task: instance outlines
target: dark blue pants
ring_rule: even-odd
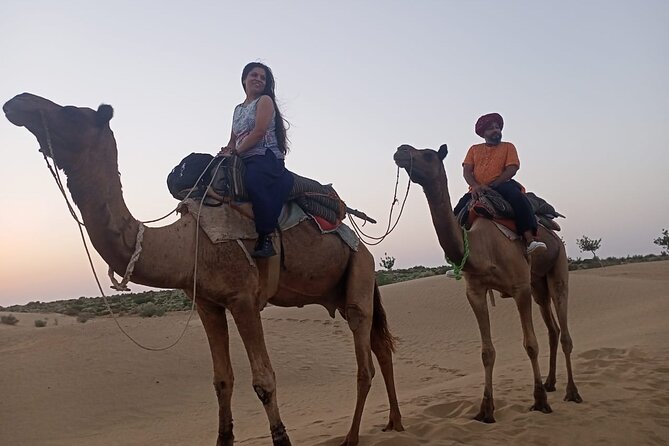
[[[530,230],[535,236],[537,232],[537,222],[528,199],[522,191],[521,185],[514,180],[510,180],[492,188],[500,194],[511,206],[514,212],[517,232],[521,236],[525,231]],[[466,193],[460,200],[454,209],[454,213],[458,215],[460,211],[471,199],[471,193]]]
[[[272,233],[277,226],[278,219],[283,205],[293,187],[294,177],[285,167],[284,160],[278,159],[269,148],[264,155],[258,155],[243,159],[246,169],[244,181],[253,209],[255,220],[256,231],[260,236]]]

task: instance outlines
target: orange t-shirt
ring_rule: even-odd
[[[485,143],[474,145],[470,148],[463,162],[463,165],[473,165],[473,172],[476,182],[483,185],[487,185],[500,176],[507,166],[512,165],[520,167],[520,163],[515,146],[509,142],[501,142],[495,146],[487,146]]]

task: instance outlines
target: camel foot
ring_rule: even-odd
[[[583,400],[574,384],[570,384],[567,386],[566,395],[565,393],[564,401],[570,401],[578,403],[582,403],[584,401]]]
[[[230,430],[225,432],[219,432],[217,440],[216,446],[234,446],[234,436],[232,430],[232,426],[230,426]]]
[[[556,391],[556,381],[557,380],[548,378],[545,382],[543,386],[546,392],[552,392]]]
[[[552,410],[549,404],[548,404],[546,391],[543,386],[544,385],[539,384],[538,386],[535,386],[534,395],[535,402],[533,406],[529,409],[532,411],[540,411],[543,413],[552,413]]]
[[[403,431],[405,430],[400,419],[394,420],[391,418],[386,426],[381,430],[385,432],[390,431],[404,432]]]
[[[284,426],[281,422],[278,425],[271,428],[272,441],[273,446],[292,446]]]
[[[495,423],[496,421],[494,417],[494,403],[492,398],[484,397],[482,400],[479,413],[474,417],[474,420],[486,423]]]
[[[535,404],[531,406],[530,411],[540,411],[540,412],[548,414],[548,413],[552,413],[552,409],[548,403],[546,402],[542,402],[544,403],[535,403]]]

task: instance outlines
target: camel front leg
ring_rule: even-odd
[[[567,386],[564,400],[579,403],[583,401],[574,382],[571,360],[571,356],[573,345],[568,326],[568,288],[567,281],[553,277],[549,280],[549,284],[554,301],[561,330],[561,335],[560,340],[565,358],[568,379],[567,380]]]
[[[277,400],[275,376],[266,347],[259,309],[254,296],[239,296],[229,307],[245,347],[251,365],[253,389],[262,403],[268,418],[272,438],[273,446],[292,446],[280,417]]]
[[[547,395],[542,383],[540,369],[538,361],[538,344],[534,330],[532,319],[532,308],[531,293],[529,288],[519,290],[514,297],[519,312],[523,334],[523,345],[531,362],[534,380],[534,403],[531,409],[545,413],[551,413],[552,410],[547,401]]]
[[[551,392],[556,390],[556,368],[557,352],[560,330],[553,314],[551,307],[551,300],[545,278],[533,280],[532,285],[532,292],[534,300],[538,305],[543,319],[548,331],[550,355],[549,356],[549,371],[546,379],[544,382],[544,387],[547,392]]]
[[[371,353],[371,330],[372,324],[371,311],[366,312],[361,310],[359,306],[355,305],[347,305],[346,312],[348,324],[353,333],[356,359],[358,368],[357,375],[357,397],[355,411],[350,429],[345,439],[340,446],[356,446],[359,442],[359,432],[362,415],[367,396],[371,387],[372,379],[375,373]]]
[[[219,428],[216,446],[233,446],[234,441],[231,402],[234,381],[229,352],[229,336],[225,308],[221,306],[199,299],[197,307],[198,312],[207,336],[212,357],[214,373],[214,384],[219,406]]]
[[[479,412],[473,419],[487,423],[494,423],[494,409],[493,386],[493,371],[496,354],[492,341],[488,309],[486,298],[486,288],[476,289],[468,283],[467,290],[467,297],[471,307],[474,312],[479,327],[482,345],[482,360],[485,372],[485,380],[484,393]]]

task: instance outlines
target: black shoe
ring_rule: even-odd
[[[257,240],[254,251],[251,256],[255,258],[265,258],[274,256],[276,253],[273,247],[270,235],[260,235]]]

